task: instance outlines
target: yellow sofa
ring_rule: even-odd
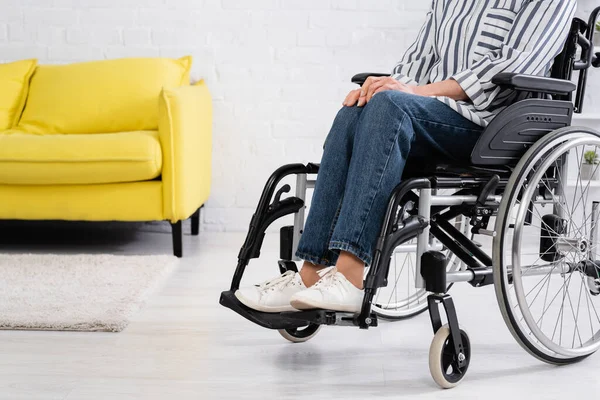
[[[190,56],[175,60],[164,58],[132,58],[62,65],[38,65],[35,59],[0,65],[0,219],[24,220],[143,221],[167,220],[172,224],[174,253],[181,258],[182,221],[192,216],[192,234],[198,235],[200,209],[208,198],[210,189],[212,134],[212,106],[209,92],[203,81],[193,85],[189,84]]]

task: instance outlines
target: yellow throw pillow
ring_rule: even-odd
[[[153,130],[158,129],[158,100],[163,87],[177,87],[189,84],[189,73],[192,62],[191,56],[187,56],[176,60],[167,58],[129,58],[80,63],[65,65],[40,65],[32,77],[28,101],[17,129],[37,134],[54,133],[106,133],[126,131]]]
[[[0,130],[4,130],[9,129],[16,125],[23,110],[27,97],[31,77],[37,64],[37,60],[31,59],[4,64],[0,64]]]

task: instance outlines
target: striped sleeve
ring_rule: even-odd
[[[435,60],[434,42],[435,32],[435,18],[434,14],[435,0],[433,0],[431,9],[427,14],[426,20],[420,31],[416,40],[407,50],[399,63],[393,68],[392,77],[401,82],[408,84],[418,84],[424,76],[426,76]]]
[[[544,69],[548,67],[563,48],[576,7],[576,0],[539,0],[529,2],[518,14],[505,42],[500,49],[491,51],[469,68],[452,76],[459,84],[471,100],[476,110],[485,110],[502,90],[491,82],[492,78],[499,73],[506,72],[536,75],[545,73]]]

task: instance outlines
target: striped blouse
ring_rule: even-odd
[[[517,93],[511,90],[504,90],[490,82],[495,75],[502,72],[508,72],[548,76],[554,58],[562,51],[576,7],[576,0],[433,0],[431,8],[415,42],[410,46],[392,73],[393,78],[405,83],[421,85],[451,79],[457,80],[471,101],[456,101],[447,97],[436,97],[472,122],[485,127],[501,111],[516,100]]]

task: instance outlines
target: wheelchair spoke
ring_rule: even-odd
[[[573,317],[574,323],[574,338],[576,332],[579,338],[580,344],[581,345],[583,345],[580,334],[579,333],[579,329],[577,325],[577,318],[575,314],[574,308],[570,293],[567,289],[566,292],[567,299],[569,303],[571,312],[571,316]],[[573,341],[573,345],[572,343],[571,348],[574,348],[574,339]]]
[[[568,214],[569,218],[573,215],[572,214],[568,206],[568,202],[565,202],[565,204],[559,203],[554,202],[553,205],[558,206],[564,211]],[[548,185],[545,180],[541,180],[540,182],[545,188],[549,193],[553,193],[551,189]],[[537,211],[539,217],[539,211],[534,207],[533,209]],[[561,185],[563,188],[563,193],[565,192],[564,187],[561,183]],[[533,170],[532,173],[535,173],[535,170]],[[532,212],[529,209],[528,212]],[[541,220],[541,215],[540,218]]]
[[[570,281],[573,275],[572,274],[567,278],[563,277],[564,283],[556,294],[551,301],[547,308],[543,311],[542,316],[547,312],[554,301],[558,296],[558,295],[562,293],[562,298],[560,310],[555,327],[553,333],[552,339],[554,339],[555,332],[560,320],[560,327],[561,325],[560,331],[559,338],[559,344],[563,343],[562,342],[562,335],[564,316],[564,307],[565,293],[566,287]]]
[[[583,281],[581,281],[580,284],[578,299],[577,306],[577,311],[575,317],[574,315],[575,320],[575,324],[576,330],[578,334],[580,345],[583,345],[577,326],[577,322],[579,315],[580,308],[581,302],[581,297],[583,285]],[[574,331],[572,344],[572,348],[574,348],[575,344],[575,331]]]
[[[397,293],[397,288],[398,282],[405,268],[408,261],[410,261],[410,256],[408,255],[406,255],[400,269],[400,273],[396,276],[396,281],[395,279],[393,291]],[[391,299],[391,294],[389,300],[388,298],[388,303],[389,303]],[[407,294],[408,296],[408,291]]]
[[[563,181],[562,174],[559,173],[557,174],[559,183],[561,189],[561,193],[566,193],[566,187],[567,187]],[[562,167],[558,164],[558,160],[555,160],[554,164],[553,162],[553,167],[559,169]],[[564,202],[568,213],[570,215],[572,214],[568,206],[568,202]]]
[[[575,200],[577,192],[577,188],[579,183],[581,180],[581,169],[579,169],[578,173],[574,190],[573,201],[571,209],[575,210]],[[578,165],[582,165],[583,157],[583,152],[582,150],[581,157],[578,157]],[[576,156],[578,153],[578,149],[576,149]]]
[[[411,278],[410,273],[411,269],[410,267],[410,263],[409,261],[409,266],[407,274],[408,275],[407,284],[407,293],[411,292],[410,291],[411,283]]]
[[[542,309],[545,309],[547,302],[548,294],[550,286],[549,284],[546,287],[546,289],[544,299],[544,304]],[[544,328],[543,327],[543,315],[540,321],[540,329]],[[550,279],[550,275],[548,278],[548,284]]]
[[[395,256],[394,258],[394,270],[396,275],[396,279],[394,285],[394,287],[392,292],[395,296],[395,300],[396,304],[398,303],[397,298],[397,292],[396,287],[399,277],[398,273],[397,275],[397,270],[396,265],[397,267],[397,261]],[[388,299],[388,304],[391,299],[391,295],[390,294],[390,299]],[[407,257],[408,259],[408,256],[405,258],[405,262]],[[402,267],[401,271],[402,273],[402,269],[405,267]]]
[[[568,208],[566,209],[559,203],[555,203],[553,204],[559,205],[562,209],[568,213],[568,217],[571,222],[572,222],[573,221],[573,217],[568,210]],[[561,235],[558,233],[549,226],[545,226],[545,229],[552,231],[550,232],[554,234],[558,236]],[[538,217],[539,217],[540,221],[542,221],[542,217],[538,209],[534,207],[533,209],[535,210]],[[571,226],[576,229],[577,229],[579,234],[581,234],[580,229],[572,223],[571,224]]]
[[[590,304],[591,300],[589,299],[589,295],[587,292],[585,297],[586,301],[586,305],[587,307],[590,326],[591,333],[591,337],[595,336],[594,335],[594,332],[592,319],[592,315],[590,311]],[[597,313],[596,316],[598,320],[599,323],[600,321],[600,317],[599,319]],[[583,283],[583,278],[582,281]]]
[[[560,207],[567,215],[562,217],[568,218],[570,226],[578,231],[578,234],[581,234],[581,228],[576,226],[574,222],[574,217],[573,213],[569,210],[568,203],[569,202],[565,202],[565,204],[559,203],[554,202],[553,204]],[[552,192],[551,188],[547,184],[544,180],[541,180],[540,183],[543,184],[546,189],[550,192]],[[533,208],[541,219],[541,215],[535,206]],[[561,182],[561,186],[563,187],[562,192],[565,193],[564,184],[563,186]],[[574,194],[573,203],[575,202],[575,196]],[[573,206],[572,210],[574,210],[574,207],[578,205],[578,204]],[[576,191],[577,186],[575,188],[575,195]],[[529,209],[528,212],[532,212]],[[553,231],[552,233],[557,233]],[[579,173],[578,177],[581,174]]]
[[[583,211],[583,215],[584,221],[582,222],[582,226],[579,228],[584,228],[588,225],[586,225],[587,218],[585,218],[586,209],[585,205],[587,202],[587,196],[588,195],[586,194],[584,202]],[[577,204],[578,206],[580,203],[583,199],[583,193],[585,192],[587,193],[589,187],[591,180],[589,180],[585,188],[586,189],[582,189],[580,199]],[[598,168],[598,164],[597,164],[592,174],[596,172]]]
[[[527,297],[539,286],[539,285],[544,283],[550,279],[553,271],[554,270],[554,266],[534,287],[524,296]],[[539,293],[543,288],[544,286],[542,285],[538,291],[538,292],[534,298],[534,302],[535,300],[539,294]]]
[[[597,320],[600,324],[600,315],[597,313],[596,308],[593,304],[592,298],[588,290],[585,291],[586,295],[586,300],[587,298],[590,302],[592,310],[593,310]],[[584,277],[582,274],[580,277],[585,285]],[[588,307],[588,311],[589,313],[589,309]]]
[[[528,307],[534,306],[533,305],[534,303],[538,297],[544,287],[544,285],[542,285],[536,294],[531,302],[532,303],[528,303]],[[548,275],[548,277],[547,281],[549,282],[549,281],[551,277],[551,271]],[[544,280],[543,280],[539,282],[543,282],[547,279],[545,277]],[[549,288],[549,285],[548,286]],[[531,291],[530,292],[531,294]],[[527,295],[526,296],[527,298]]]
[[[567,282],[565,281],[561,287],[554,296],[548,305],[548,307],[543,308],[542,314],[538,320],[537,322],[539,323],[546,313],[550,308],[554,301],[559,295],[561,292],[561,290],[564,294],[564,289]],[[570,279],[572,275],[571,274],[567,280],[567,281],[570,280]],[[564,298],[563,300],[563,306],[564,304]],[[563,307],[561,305],[561,311]]]
[[[373,303],[373,310],[382,316],[391,318],[404,317],[417,313],[425,309],[426,305],[424,301],[426,297],[426,292],[422,289],[418,289],[414,287],[414,282],[411,278],[414,274],[414,253],[407,251],[394,253],[392,258],[393,266],[390,266],[390,273],[393,269],[394,277],[390,280],[387,288],[380,288],[377,292],[376,298]],[[404,258],[398,261],[398,257]]]
[[[590,178],[587,183],[585,189],[582,188],[582,193],[581,191],[580,196],[577,206],[583,199],[584,201],[584,205],[587,201],[587,195],[585,201],[583,198],[583,191],[586,191],[587,193],[587,190],[589,187],[592,180]],[[600,164],[594,164],[596,165],[592,173],[592,177],[597,171]],[[595,147],[594,152],[598,153],[597,152],[597,147]],[[581,170],[580,168],[579,175],[581,174]],[[582,179],[578,182],[582,183]]]
[[[398,272],[396,267],[397,261],[395,256],[394,259],[394,274],[396,274],[396,280],[394,283],[394,287],[392,290],[392,294],[395,294],[396,296],[394,299],[396,300],[396,304],[398,304],[398,292],[396,289],[396,285],[398,284],[398,280],[400,277],[398,274]],[[393,296],[390,293],[390,297],[388,300],[388,305]],[[401,271],[400,269],[400,273],[402,273],[402,269],[404,269],[404,265],[403,264]],[[405,257],[404,262],[406,262],[406,258]]]

